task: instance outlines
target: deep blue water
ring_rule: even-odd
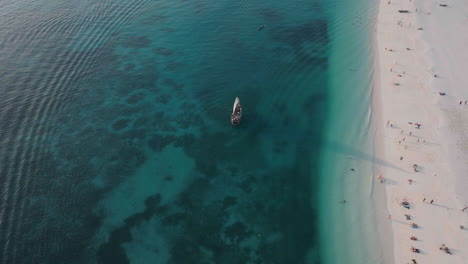
[[[321,263],[317,202],[321,141],[327,116],[328,86],[329,24],[326,0],[260,1],[256,0],[228,1],[189,0],[163,1],[134,0],[60,1],[46,0],[24,1],[4,0],[0,5],[0,197],[0,263],[163,263],[178,264],[201,263],[279,263],[284,264]],[[229,123],[232,104],[236,96],[240,97],[244,110],[243,122],[236,128]],[[267,27],[261,31],[256,29],[263,24]]]

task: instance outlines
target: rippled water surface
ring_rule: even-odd
[[[252,0],[230,1],[186,0],[164,1],[134,0],[61,1],[51,0],[18,1],[7,0],[0,2],[0,181],[0,263],[160,263],[179,264],[202,263],[271,263],[291,264],[320,262],[318,234],[317,185],[321,142],[327,112],[330,27],[328,15],[332,7],[324,1],[264,1]],[[232,127],[229,120],[235,96],[240,97],[244,110],[243,122],[237,127]],[[256,31],[263,23],[266,27],[261,31]]]

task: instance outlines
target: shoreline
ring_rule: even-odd
[[[373,62],[374,71],[371,90],[372,91],[371,98],[371,129],[368,129],[373,132],[373,138],[370,140],[373,141],[373,162],[371,179],[374,187],[374,198],[375,210],[374,215],[377,228],[379,234],[386,234],[383,236],[379,236],[380,245],[382,246],[382,263],[395,263],[394,248],[394,235],[391,224],[387,220],[387,216],[389,213],[387,206],[387,194],[385,186],[376,182],[373,175],[378,175],[381,170],[381,166],[382,160],[376,157],[382,157],[379,154],[384,152],[384,146],[380,138],[381,129],[379,125],[383,122],[379,108],[381,104],[381,76],[380,61],[378,53],[379,49],[378,36],[377,37],[378,29],[378,21],[381,9],[379,4],[375,20],[375,25],[372,40],[373,44],[374,64]]]
[[[331,32],[329,90],[331,95],[327,120],[333,120],[327,124],[321,162],[321,193],[320,218],[322,249],[322,259],[324,263],[347,263],[352,264],[383,263],[392,257],[388,249],[393,244],[381,240],[378,234],[389,230],[391,225],[380,220],[381,215],[375,215],[375,211],[385,207],[385,201],[379,198],[384,197],[384,192],[380,190],[382,186],[375,185],[372,178],[374,157],[373,140],[375,130],[372,121],[372,89],[374,74],[373,46],[375,22],[378,9],[377,2],[358,1],[342,3],[331,10],[338,10],[333,13],[329,28]]]
[[[451,3],[448,9],[436,3],[425,3],[421,1],[394,0],[380,2],[376,21],[375,44],[375,77],[372,97],[373,123],[375,127],[375,156],[373,182],[385,187],[384,195],[388,217],[383,216],[382,210],[376,210],[376,216],[381,222],[391,222],[393,241],[381,240],[383,245],[390,242],[393,246],[393,261],[386,257],[386,263],[411,263],[413,258],[418,263],[468,263],[468,212],[461,212],[462,207],[467,206],[467,193],[460,193],[468,188],[468,180],[461,178],[468,167],[466,163],[468,139],[464,136],[468,130],[468,125],[462,124],[468,115],[468,106],[456,105],[460,98],[468,98],[468,91],[462,91],[468,84],[468,78],[464,77],[462,71],[468,68],[467,52],[468,34],[463,34],[463,27],[468,28],[468,20],[460,20],[468,10],[467,5],[459,1]],[[442,243],[447,245],[454,255],[449,255],[438,249]],[[408,201],[410,209],[405,209],[399,204],[403,201]],[[411,252],[412,245],[420,250],[420,254]],[[440,40],[445,35],[452,36],[449,40]],[[439,96],[438,92],[446,92],[448,97]],[[380,183],[376,176],[380,174],[384,182]],[[414,221],[420,228],[410,228]],[[409,240],[410,236],[418,237],[417,241]],[[455,21],[459,23],[454,27],[448,26]],[[400,13],[399,10],[408,10],[408,13]],[[458,65],[456,71],[451,65]],[[406,219],[405,215],[409,215],[410,220]],[[385,223],[378,224],[385,227]]]

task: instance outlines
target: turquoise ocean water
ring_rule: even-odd
[[[341,224],[339,199],[353,200],[341,180],[350,154],[366,161],[369,153],[365,140],[368,136],[371,71],[371,37],[375,3],[356,1],[227,1],[187,0],[165,1],[133,0],[61,1],[49,0],[19,1],[5,0],[0,5],[0,180],[0,263],[278,263],[333,263],[350,255],[352,242],[357,239],[364,244],[372,241],[365,226],[355,222],[355,233],[333,227]],[[235,96],[240,97],[244,110],[243,123],[233,128],[229,121]],[[256,30],[262,24],[267,27],[261,31]]]

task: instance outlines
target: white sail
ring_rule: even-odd
[[[237,97],[236,96],[235,101],[233,107],[233,113],[234,113],[237,106],[240,102],[239,98]]]

